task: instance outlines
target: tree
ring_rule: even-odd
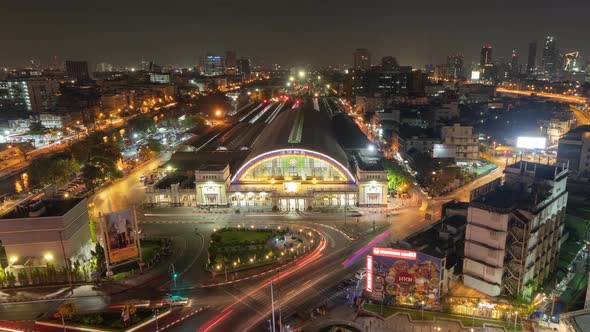
[[[30,186],[36,188],[40,188],[46,185],[54,183],[63,183],[69,180],[74,174],[80,170],[80,165],[76,160],[69,158],[67,154],[57,154],[44,158],[34,159],[29,166],[28,173]]]
[[[58,307],[58,311],[62,317],[66,320],[71,320],[73,317],[78,311],[78,309],[75,303],[71,302],[64,302]]]
[[[393,190],[400,192],[405,191],[405,189],[408,189],[411,182],[411,177],[410,175],[403,166],[393,161],[386,160],[382,163],[387,171],[388,189]]]
[[[153,139],[150,139],[148,142],[147,146],[151,152],[152,151],[155,154],[157,154],[161,152],[163,148],[163,146],[161,142]]]
[[[373,111],[368,111],[363,114],[363,119],[365,123],[367,123],[371,122],[371,121],[375,115],[375,112]]]
[[[151,130],[155,127],[155,123],[153,119],[143,115],[141,115],[129,120],[128,125],[131,129],[130,132],[146,132]]]
[[[90,266],[92,270],[98,272],[102,272],[104,267],[106,266],[106,262],[104,249],[98,241],[97,241],[95,245],[95,249],[91,251],[92,260],[91,262],[91,266]]]
[[[32,135],[41,135],[47,133],[48,129],[41,124],[41,122],[35,121],[36,122],[32,122],[29,127],[29,133]]]

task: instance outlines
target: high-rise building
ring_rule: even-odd
[[[236,74],[238,71],[238,63],[236,51],[226,51],[225,54],[224,64],[225,66],[225,71],[229,74]]]
[[[512,52],[510,64],[509,63],[510,71],[510,76],[514,78],[515,77],[516,77],[520,74],[519,57],[518,52],[515,50],[512,51]]]
[[[527,74],[532,74],[536,72],[536,67],[537,47],[537,41],[533,41],[529,43],[528,54],[527,62],[527,66],[526,71],[527,69]]]
[[[247,75],[251,74],[251,63],[250,59],[244,59],[244,58],[238,60],[238,72],[243,75]]]
[[[212,76],[221,75],[224,73],[224,64],[222,56],[210,54],[208,53],[205,58],[204,65],[204,74],[208,76]]]
[[[371,56],[368,50],[369,49],[364,49],[360,48],[355,50],[353,54],[353,65],[354,69],[361,70],[366,70],[370,69],[371,65]]]
[[[398,68],[399,66],[399,64],[396,58],[392,56],[386,56],[381,59],[381,66],[383,70],[393,70]]]
[[[75,80],[79,83],[83,83],[89,81],[90,77],[88,67],[88,61],[71,61],[67,60],[66,63],[66,76],[71,79]]]
[[[580,52],[576,51],[568,53],[567,53],[563,55],[563,64],[562,69],[566,72],[571,72],[569,73],[578,72],[581,70],[581,63]]]
[[[492,46],[488,45],[484,45],[481,50],[481,52],[480,67],[483,68],[487,65],[489,65],[493,63],[492,58],[492,50],[493,50]]]
[[[467,225],[465,235],[463,271],[463,279],[465,286],[472,288],[491,296],[521,296],[530,299],[537,288],[556,270],[565,222],[565,216],[568,194],[566,186],[569,171],[566,164],[549,165],[523,161],[519,161],[505,168],[503,183],[501,177],[495,180],[471,191],[467,215]]]
[[[464,77],[464,62],[463,55],[461,54],[454,54],[456,55],[451,55],[447,56],[447,60],[448,76],[451,78],[455,78]]]
[[[0,81],[0,112],[7,111],[23,111],[40,113],[50,110],[54,107],[59,88],[57,81],[44,78],[29,78],[25,79],[19,79]]]
[[[111,72],[112,70],[112,65],[108,63],[105,62],[101,62],[96,65],[96,71],[99,72]]]
[[[542,57],[541,68],[544,73],[551,75],[557,73],[559,64],[559,51],[558,51],[555,38],[552,36],[547,36],[545,40],[545,44],[544,44]]]
[[[557,163],[568,163],[570,171],[572,177],[577,178],[586,178],[590,177],[590,125],[582,125],[571,130],[559,139],[557,155]]]

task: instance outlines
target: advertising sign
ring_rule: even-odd
[[[105,240],[107,247],[109,258],[111,264],[131,258],[138,257],[138,246],[136,242],[135,231],[135,224],[132,220],[130,210],[125,210],[117,212],[104,215],[105,228]]]
[[[527,137],[519,136],[521,137],[517,137],[517,148],[530,149],[545,149],[546,147],[546,138],[544,137]]]
[[[440,295],[442,272],[442,260],[419,252],[386,248],[374,247],[372,256],[367,256],[367,290],[372,292],[374,298],[391,298],[397,305],[420,306],[423,300],[427,308],[440,308]],[[369,271],[371,271],[371,285],[369,285]]]
[[[366,267],[367,265],[366,272],[366,289],[369,293],[373,291],[373,258],[371,255],[367,255],[366,258]]]
[[[456,145],[452,144],[433,144],[433,158],[455,158],[456,156]]]

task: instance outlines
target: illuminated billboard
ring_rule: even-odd
[[[545,149],[546,147],[546,138],[544,137],[527,137],[519,136],[517,139],[517,148],[530,149]]]
[[[372,255],[368,255],[366,260],[367,282],[366,292],[369,292],[372,300],[390,303],[395,305],[418,306],[424,301],[425,308],[440,309],[440,297],[443,262],[442,260],[419,252],[399,249],[374,247]]]
[[[106,247],[109,258],[111,264],[132,258],[138,257],[138,249],[135,226],[131,216],[130,209],[104,215],[104,220],[106,227],[105,233],[106,237]]]
[[[455,158],[456,156],[456,145],[450,144],[433,144],[433,158]]]
[[[472,71],[471,74],[471,80],[474,81],[478,81],[480,78],[480,71]]]

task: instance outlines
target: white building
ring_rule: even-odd
[[[510,295],[520,294],[530,298],[534,290],[554,271],[558,261],[560,246],[565,220],[565,213],[568,195],[566,188],[568,170],[566,165],[558,166],[519,161],[505,168],[504,183],[500,178],[472,191],[468,211],[464,253],[463,280],[465,285],[491,296]]]
[[[0,218],[0,240],[6,256],[0,258],[4,266],[13,271],[24,268],[32,268],[49,264],[60,267],[64,265],[65,259],[84,262],[90,260],[90,252],[93,248],[89,227],[89,217],[86,199],[35,201],[23,206],[19,206],[12,211]]]

